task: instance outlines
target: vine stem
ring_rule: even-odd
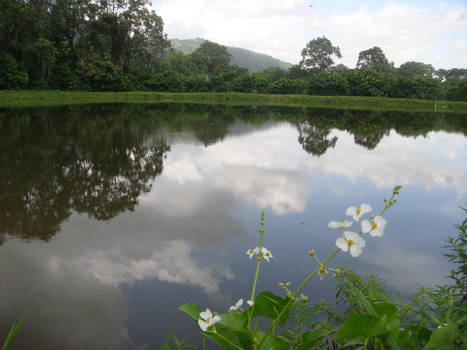
[[[256,270],[252,288],[252,291],[250,299],[254,304],[256,289],[257,282],[259,275],[260,266],[262,259],[262,254],[261,250],[262,250],[263,239],[265,231],[264,226],[264,212],[263,210],[262,214],[259,233],[260,232],[259,252],[258,253]],[[254,307],[253,303],[252,311],[249,315],[248,322],[248,329],[252,328],[251,327],[251,320],[253,312]]]

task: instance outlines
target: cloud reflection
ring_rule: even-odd
[[[270,208],[278,215],[304,211],[310,198],[311,190],[307,179],[330,175],[348,179],[354,182],[358,179],[368,179],[377,189],[390,188],[396,185],[419,184],[423,185],[429,190],[436,187],[454,188],[459,197],[465,195],[467,188],[467,168],[458,161],[467,158],[464,135],[458,134],[448,134],[444,132],[429,133],[427,138],[419,137],[404,137],[392,131],[382,139],[375,149],[369,150],[355,143],[354,136],[344,131],[334,130],[329,137],[338,137],[335,148],[320,157],[316,157],[304,152],[297,143],[297,131],[289,125],[279,124],[258,132],[226,139],[222,142],[203,149],[191,149],[184,145],[174,145],[166,163],[163,178],[177,183],[180,191],[194,184],[229,193],[240,202],[247,202],[260,209]],[[197,205],[179,202],[180,211],[187,213],[194,211]],[[338,181],[326,179],[327,186],[338,190],[339,195],[344,195]],[[172,206],[172,212],[177,211]]]
[[[232,279],[233,275],[228,268],[216,271],[212,266],[202,266],[191,256],[191,249],[186,242],[179,240],[164,243],[162,248],[158,251],[154,251],[150,257],[142,259],[134,259],[122,258],[120,254],[116,252],[94,252],[88,256],[84,256],[79,262],[86,270],[98,280],[104,284],[110,284],[116,286],[123,283],[132,284],[136,281],[149,280],[155,278],[164,282],[193,285],[202,288],[206,294],[214,294],[219,293],[219,283],[222,278]]]
[[[410,249],[390,243],[385,241],[379,249],[368,249],[362,257],[363,261],[376,268],[376,273],[387,281],[390,281],[392,287],[406,291],[412,290],[419,284],[429,287],[434,287],[448,282],[443,276],[447,275],[449,271],[449,264],[439,255],[427,253]]]

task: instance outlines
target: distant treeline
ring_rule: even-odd
[[[247,69],[230,64],[230,54],[225,46],[207,41],[188,56],[171,48],[163,29],[163,21],[155,12],[147,10],[147,0],[0,0],[0,89],[44,89],[106,91],[127,91],[222,92],[226,91],[289,94],[373,96],[467,101],[467,69],[435,70],[431,65],[418,62],[407,62],[396,68],[393,63],[389,62],[380,48],[376,47],[360,52],[358,61],[354,70],[342,65],[334,65],[333,57],[341,57],[340,50],[324,37],[312,39],[302,51],[302,61],[287,71],[274,67],[250,74]]]

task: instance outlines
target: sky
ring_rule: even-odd
[[[415,61],[431,64],[436,68],[467,68],[467,0],[436,1],[432,0],[391,0],[387,1],[351,0],[175,0],[152,0],[152,8],[163,18],[165,31],[169,38],[184,39],[200,37],[228,46],[239,47],[266,54],[296,65],[301,60],[301,51],[310,40],[322,36],[328,37],[334,45],[340,47],[343,58],[334,60],[336,64],[342,63],[351,68],[355,67],[359,52],[375,46],[382,48],[387,58],[398,66],[409,61]]]

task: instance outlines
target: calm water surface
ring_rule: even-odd
[[[157,349],[174,326],[177,334],[200,346],[197,325],[176,308],[189,300],[222,313],[240,297],[249,298],[255,265],[244,252],[257,245],[260,212],[266,209],[266,245],[275,257],[262,267],[258,288],[280,293],[277,281],[289,281],[296,286],[314,266],[306,254],[313,247],[323,259],[334,250],[338,232],[327,228],[329,220],[345,219],[345,208],[367,202],[378,212],[396,184],[403,184],[399,203],[386,214],[388,225],[383,238],[371,238],[359,259],[343,253],[334,258],[335,265],[347,265],[363,273],[378,273],[398,291],[410,292],[420,283],[429,286],[445,282],[444,276],[450,268],[440,248],[457,223],[464,218],[459,206],[466,206],[467,176],[467,117],[462,115],[277,108],[176,105],[97,105],[52,108],[0,110],[0,284],[5,286],[0,295],[0,339],[4,339],[12,324],[24,316],[24,324],[11,349],[104,349],[112,345],[119,349]],[[331,299],[335,292],[331,274],[322,281],[316,280],[305,291],[312,300]]]

